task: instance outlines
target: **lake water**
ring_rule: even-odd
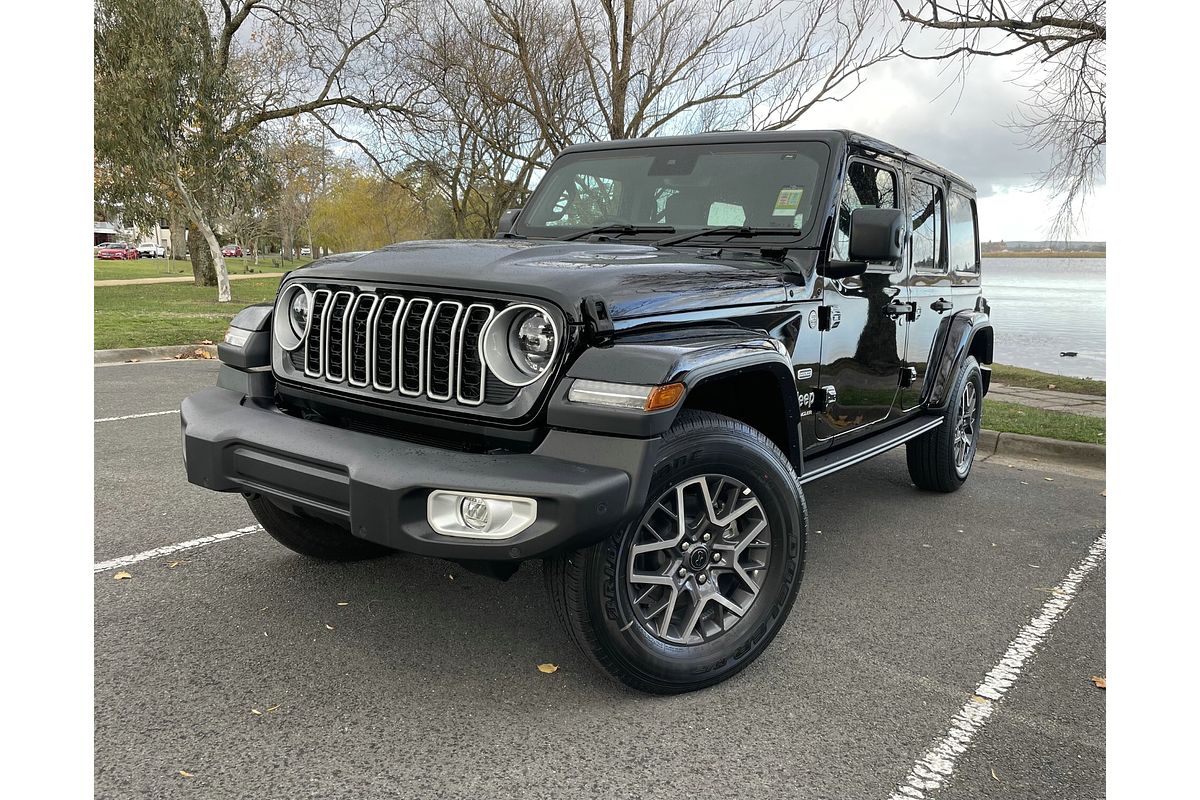
[[[998,363],[1021,366],[1058,374],[1105,379],[1106,258],[984,258],[983,263],[983,291],[991,307],[995,338],[994,360]],[[1076,357],[1060,357],[1064,351],[1078,352]]]

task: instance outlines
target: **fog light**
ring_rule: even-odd
[[[427,519],[433,530],[442,535],[473,538],[502,539],[514,536],[527,528],[536,520],[537,502],[533,498],[436,490],[430,493],[427,504]]]
[[[486,530],[490,524],[491,516],[488,501],[476,496],[463,498],[460,504],[460,517],[466,525],[476,530]]]

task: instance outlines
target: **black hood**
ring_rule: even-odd
[[[786,297],[785,265],[757,257],[699,257],[690,250],[631,244],[513,240],[445,240],[406,242],[362,255],[331,256],[294,272],[297,277],[339,279],[362,283],[399,284],[467,290],[488,294],[538,298],[556,304],[573,320],[578,320],[583,299],[594,294],[604,299],[614,320],[684,311],[783,301]]]

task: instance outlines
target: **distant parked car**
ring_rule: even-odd
[[[138,249],[125,242],[110,242],[101,247],[95,256],[99,259],[104,260],[131,260],[139,258]]]
[[[222,255],[225,257],[243,257],[243,250],[239,245],[233,244],[231,245],[227,245],[222,248]]]
[[[312,253],[311,248],[306,246],[301,248],[300,253],[301,257],[311,257]]]
[[[141,244],[136,247],[139,257],[150,258],[160,258],[165,257],[165,249],[160,245],[150,242],[146,242]]]

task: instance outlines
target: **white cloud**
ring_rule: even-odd
[[[1056,206],[1046,191],[1030,191],[1048,164],[1047,156],[1023,147],[1023,135],[1011,127],[1033,77],[1025,75],[1023,58],[976,58],[962,82],[956,82],[955,67],[947,63],[899,58],[877,66],[867,74],[865,84],[844,102],[821,104],[803,117],[797,128],[848,128],[891,142],[959,173],[977,187],[980,200],[981,232],[985,239],[1046,239],[1047,223]],[[1103,205],[1104,189],[1101,185],[1083,213],[1076,239],[1105,239]]]

